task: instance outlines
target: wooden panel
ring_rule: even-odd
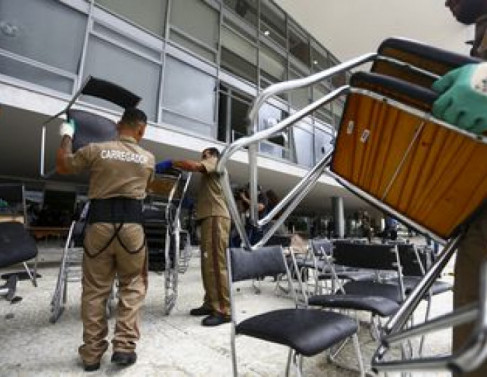
[[[452,234],[487,198],[487,146],[464,135],[394,108],[387,103],[358,94],[353,94],[349,96],[338,134],[335,151],[332,162],[332,171],[397,211],[443,238],[449,238]]]

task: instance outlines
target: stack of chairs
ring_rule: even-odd
[[[410,40],[391,37],[382,43],[376,53],[367,54],[306,78],[276,84],[265,89],[255,101],[249,113],[250,123],[257,129],[258,108],[270,97],[286,91],[313,85],[338,73],[372,62],[371,72],[359,71],[351,76],[349,84],[339,88],[268,129],[236,141],[223,152],[217,170],[224,172],[225,164],[236,151],[249,148],[249,174],[252,213],[255,218],[257,176],[256,144],[291,127],[320,107],[342,96],[346,96],[345,108],[338,128],[333,151],[323,157],[283,199],[275,208],[281,212],[281,219],[289,215],[299,202],[313,187],[324,172],[350,191],[407,226],[446,246],[407,296],[404,284],[393,284],[397,297],[389,297],[400,306],[382,327],[380,345],[371,363],[377,371],[419,370],[423,369],[469,371],[479,364],[485,356],[482,337],[487,337],[487,324],[482,318],[487,292],[477,306],[411,327],[410,319],[418,306],[430,292],[454,253],[467,225],[487,200],[487,137],[470,133],[433,117],[431,113],[432,105],[439,95],[430,89],[433,82],[453,69],[472,63],[480,63],[477,59],[453,53]],[[404,342],[408,337],[420,335],[434,329],[456,325],[477,317],[478,330],[468,345],[458,353],[447,357],[413,357],[402,360],[386,360],[391,344]],[[221,180],[232,214],[236,213],[227,176],[222,175]],[[260,225],[269,222],[275,213],[271,212],[266,219],[257,220]],[[269,238],[275,227],[271,227],[263,242]],[[343,288],[350,290],[355,282],[349,282]],[[260,245],[246,245],[251,249]]]
[[[11,268],[19,264],[23,266],[24,270],[9,272],[1,275],[2,279],[6,280],[5,284],[0,286],[0,296],[4,296],[10,302],[14,301],[18,281],[23,280],[24,276],[30,279],[33,285],[37,287],[37,257],[38,251],[36,243],[29,233],[27,227],[27,215],[26,210],[24,188],[23,184],[0,184],[0,198],[1,202],[0,213],[0,269]],[[33,260],[35,258],[33,271],[27,264],[27,261]]]

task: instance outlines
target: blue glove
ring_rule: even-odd
[[[477,64],[469,64],[451,71],[433,83],[432,89],[441,94],[433,105],[432,112],[434,116],[467,131],[479,134],[487,130],[487,63],[481,63]]]
[[[168,159],[158,163],[155,166],[155,172],[158,173],[162,173],[167,170],[171,168],[173,164],[172,160]]]

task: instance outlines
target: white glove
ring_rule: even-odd
[[[61,124],[59,132],[62,137],[64,136],[68,136],[72,139],[75,131],[75,125],[74,120],[68,120],[70,121],[65,121]]]

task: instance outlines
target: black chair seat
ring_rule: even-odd
[[[436,280],[431,288],[431,295],[435,295],[446,292],[452,290],[453,285],[447,282]],[[403,282],[406,295],[409,295],[417,284],[422,280],[422,277],[410,276],[403,276]],[[397,285],[400,283],[396,277],[395,279],[387,280],[387,283],[391,283]]]
[[[23,262],[36,257],[38,250],[34,239],[29,234],[22,223],[16,222],[2,222],[0,225],[0,267],[6,267],[18,263]]]
[[[313,356],[342,340],[354,334],[357,330],[357,325],[354,320],[346,316],[337,313],[306,309],[281,309],[255,316],[241,322],[236,327],[236,333],[261,339],[288,346],[294,349],[300,354],[307,356]]]
[[[325,308],[340,308],[369,311],[382,317],[387,317],[395,313],[399,307],[398,303],[385,297],[357,295],[351,294],[345,294],[341,295],[318,295],[310,297],[307,303],[312,306],[319,306]]]
[[[348,270],[344,269],[342,271],[338,270],[336,274],[338,278],[343,280],[358,281],[362,281],[373,280],[376,276],[374,272],[370,271],[358,270],[352,269]],[[333,277],[331,273],[323,273],[318,276],[318,280],[331,280]]]
[[[401,293],[398,286],[394,284],[382,283],[371,281],[350,281],[345,283],[343,287],[347,295],[348,294],[353,294],[365,296],[375,296],[384,297],[401,304],[402,300]]]

